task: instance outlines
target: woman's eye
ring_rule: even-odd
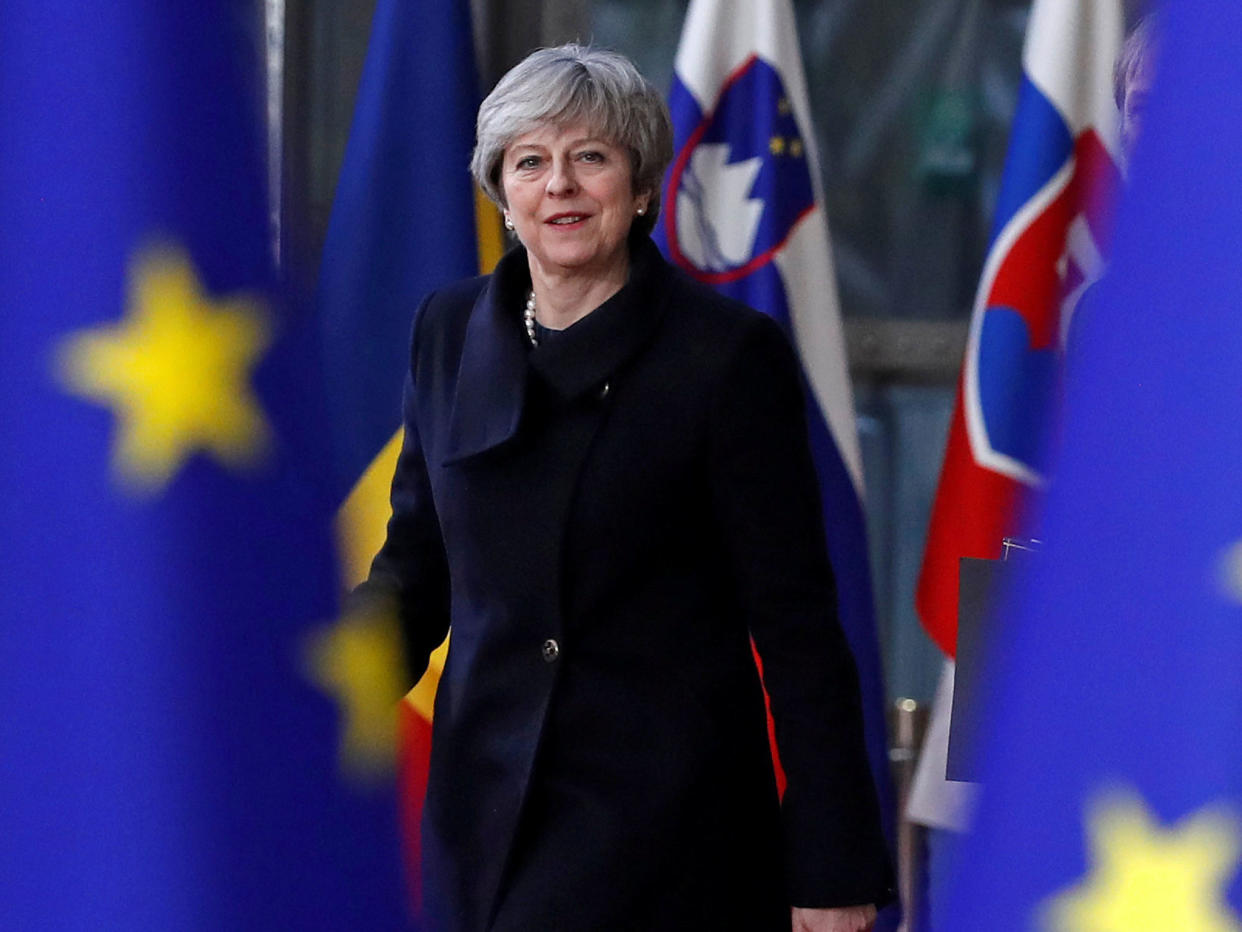
[[[528,169],[536,167],[539,161],[536,156],[525,156],[518,159],[515,167],[519,169]]]
[[[602,153],[595,151],[587,151],[580,154],[579,158],[583,161],[590,162],[597,162],[602,161],[604,157]]]

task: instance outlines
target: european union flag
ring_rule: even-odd
[[[331,542],[332,501],[319,470],[329,459],[312,321],[282,303],[272,275],[262,154],[262,23],[254,3],[167,4],[90,0],[70,5],[11,0],[0,20],[3,162],[0,166],[0,364],[4,534],[0,762],[0,916],[6,929],[400,929],[406,919],[390,779],[385,776],[394,728],[391,634],[379,628],[335,626],[337,574]]]
[[[1154,88],[1117,223],[1113,266],[1099,285],[1099,300],[1083,308],[1065,425],[1064,451],[1051,483],[1042,533],[1048,543],[998,634],[991,667],[994,690],[980,741],[984,790],[977,829],[966,843],[952,913],[952,929],[1036,929],[1081,932],[1242,929],[1242,496],[1237,474],[1242,438],[1238,401],[1242,396],[1242,173],[1242,61],[1237,54],[1242,8],[1232,0],[1168,5]]]

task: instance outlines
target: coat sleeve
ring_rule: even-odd
[[[888,902],[892,895],[892,871],[880,827],[878,806],[866,756],[857,673],[837,617],[835,588],[822,526],[818,483],[809,447],[800,369],[787,339],[773,320],[757,315],[733,351],[710,416],[712,506],[719,517],[736,584],[762,664],[776,728],[777,746],[787,781],[782,807],[790,903],[807,908]]]
[[[351,599],[360,605],[386,605],[397,612],[402,631],[407,671],[411,687],[425,672],[430,654],[445,638],[449,625],[449,578],[444,544],[432,494],[419,428],[418,381],[418,331],[432,296],[427,297],[415,314],[410,359],[403,394],[403,440],[390,490],[391,513],[384,544],[373,561],[367,579],[354,590]]]

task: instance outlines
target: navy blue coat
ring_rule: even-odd
[[[891,877],[864,752],[856,672],[837,621],[795,355],[775,323],[672,270],[645,237],[633,241],[630,282],[616,295],[555,339],[531,350],[520,318],[530,278],[522,249],[507,254],[493,276],[453,284],[429,296],[416,312],[404,414],[405,438],[392,489],[393,518],[362,594],[397,597],[414,675],[452,626],[450,649],[435,701],[431,766],[423,827],[424,892],[430,928],[438,930],[788,930],[788,907],[845,905],[889,900]],[[788,784],[782,805],[778,799],[751,636],[761,655]]]

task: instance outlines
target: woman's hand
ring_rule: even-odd
[[[792,920],[793,932],[869,932],[873,929],[877,914],[875,905],[868,905],[836,908],[814,909],[796,907],[792,909]]]

